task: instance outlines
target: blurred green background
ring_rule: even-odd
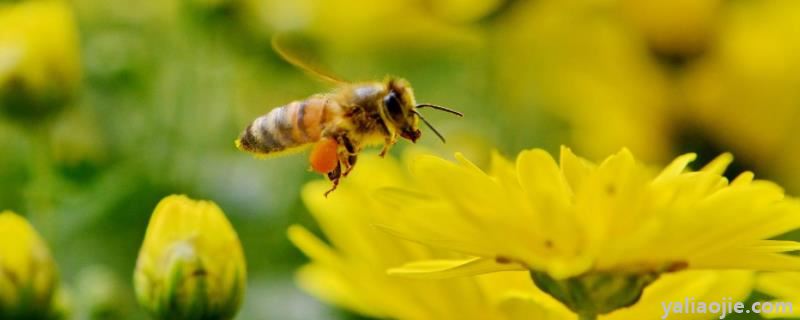
[[[332,319],[356,317],[319,303],[293,286],[292,272],[307,260],[289,244],[284,232],[291,223],[314,226],[298,195],[303,183],[320,177],[308,171],[307,155],[301,154],[260,161],[235,149],[233,139],[256,117],[279,105],[332,89],[282,61],[269,46],[273,34],[292,34],[303,43],[304,52],[317,63],[352,81],[380,80],[388,74],[404,77],[413,85],[418,101],[447,105],[467,114],[462,120],[434,113],[427,117],[449,138],[443,146],[428,131],[419,144],[448,158],[457,150],[483,165],[494,148],[509,156],[524,148],[539,147],[554,151],[563,143],[594,161],[625,146],[645,160],[658,165],[683,152],[699,152],[701,164],[721,152],[730,150],[738,158],[729,174],[752,169],[758,177],[776,180],[797,196],[800,187],[800,2],[740,0],[528,0],[292,0],[44,1],[0,1],[0,209],[9,209],[28,217],[50,245],[79,319],[136,319],[144,319],[144,313],[135,305],[130,280],[149,216],[159,199],[174,192],[217,202],[235,226],[243,244],[250,272],[248,294],[239,319]],[[391,154],[399,154],[408,143],[401,141]]]

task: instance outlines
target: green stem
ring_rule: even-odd
[[[32,221],[45,237],[53,237],[55,222],[53,221],[54,217],[55,205],[54,193],[56,181],[56,175],[54,171],[50,150],[49,126],[45,125],[41,125],[29,130],[29,135],[31,143],[31,178],[26,191],[28,213]]]

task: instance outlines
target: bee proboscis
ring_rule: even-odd
[[[281,155],[300,148],[314,145],[310,157],[311,169],[326,176],[333,182],[332,188],[326,192],[325,196],[336,189],[341,178],[348,175],[355,165],[359,153],[366,145],[383,144],[379,156],[384,156],[400,137],[415,142],[422,136],[418,126],[420,119],[444,142],[444,138],[417,110],[421,108],[431,108],[462,116],[460,112],[438,105],[416,103],[412,88],[406,80],[389,76],[383,81],[348,83],[308,65],[283,50],[275,36],[272,43],[274,50],[289,63],[322,79],[336,84],[337,88],[332,92],[319,94],[275,108],[254,120],[240,135],[235,144],[241,150],[264,156]]]

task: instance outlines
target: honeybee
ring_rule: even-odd
[[[332,188],[325,192],[325,196],[336,189],[342,177],[346,177],[355,166],[358,155],[365,146],[383,144],[379,154],[382,158],[401,137],[414,143],[422,136],[418,126],[420,120],[445,143],[445,138],[419,113],[418,109],[429,108],[446,112],[461,117],[463,113],[441,106],[427,103],[417,104],[410,84],[404,79],[393,77],[380,81],[349,83],[311,66],[291,55],[273,38],[273,49],[286,61],[304,71],[337,85],[336,89],[328,93],[319,94],[275,108],[254,120],[240,135],[235,144],[238,149],[261,156],[282,155],[304,147],[314,145],[310,155],[310,166],[313,171],[326,175],[332,183]]]

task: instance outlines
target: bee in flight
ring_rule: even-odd
[[[447,112],[459,116],[464,114],[445,107],[431,104],[416,104],[412,88],[406,80],[392,77],[379,82],[349,83],[322,72],[285,52],[274,37],[273,48],[287,62],[324,80],[334,83],[338,86],[334,91],[316,95],[275,108],[268,113],[255,119],[240,135],[235,144],[238,149],[261,156],[279,155],[311,145],[310,164],[313,171],[326,175],[334,183],[324,196],[336,189],[341,178],[347,175],[355,166],[358,154],[367,145],[383,144],[380,156],[384,156],[400,137],[416,142],[422,136],[418,126],[420,120],[444,142],[444,137],[419,113],[418,109],[430,108]]]

